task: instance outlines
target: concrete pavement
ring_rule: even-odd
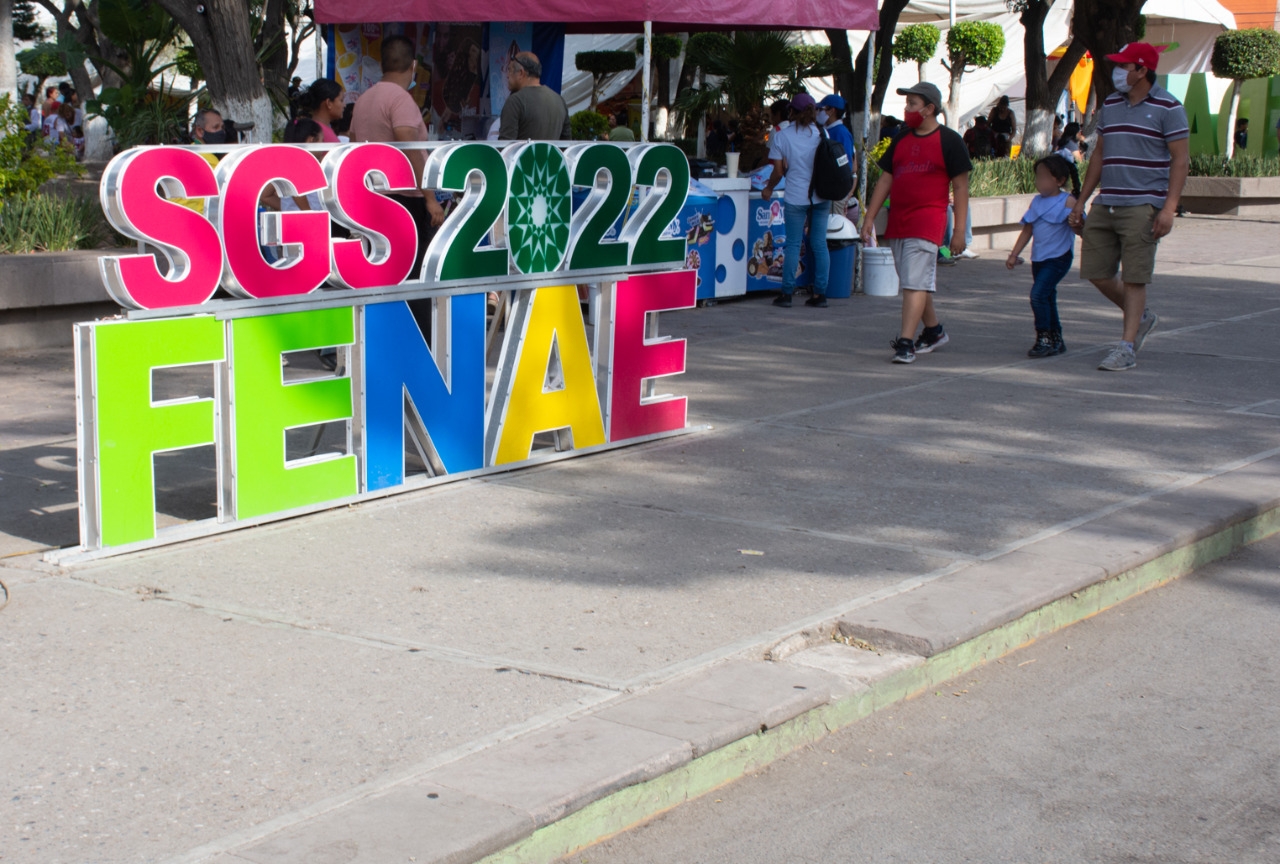
[[[663,317],[665,331],[689,338],[689,372],[675,389],[690,396],[691,422],[711,424],[710,432],[406,496],[60,572],[26,552],[75,543],[73,395],[69,356],[51,351],[4,355],[0,395],[0,567],[11,600],[0,614],[0,760],[7,794],[0,846],[5,861],[382,861],[411,856],[419,861],[549,860],[761,766],[893,701],[1274,531],[1280,461],[1275,225],[1183,219],[1163,247],[1152,306],[1163,319],[1132,372],[1106,375],[1093,369],[1118,331],[1118,314],[1072,274],[1060,289],[1069,354],[1032,362],[1027,273],[1008,274],[995,254],[942,271],[940,306],[953,342],[907,368],[888,364],[898,303],[859,297],[821,309],[776,310],[762,297]],[[173,519],[201,495],[192,487],[170,497]]]
[[[1280,860],[1280,738],[1276,734],[1274,698],[1280,686],[1280,659],[1271,647],[1280,617],[1280,537],[1250,546],[1189,576],[939,686],[776,763],[760,775],[712,794],[653,823],[573,856],[574,864],[625,864],[660,861],[670,864],[769,864],[789,862],[1133,862],[1228,861],[1255,864]]]

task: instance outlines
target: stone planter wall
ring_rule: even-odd
[[[1181,200],[1182,206],[1192,214],[1274,218],[1280,217],[1280,177],[1245,178],[1188,177]]]
[[[120,309],[108,296],[99,273],[98,259],[108,253],[92,251],[0,255],[0,350],[69,346],[73,344],[73,324],[119,313]]]

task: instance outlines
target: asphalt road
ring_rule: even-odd
[[[1280,538],[1271,538],[1164,588],[1144,595],[836,734],[752,777],[677,809],[655,821],[576,855],[570,861],[603,864],[646,861],[751,864],[862,862],[1280,862],[1280,655]]]

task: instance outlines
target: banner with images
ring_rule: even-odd
[[[485,94],[488,70],[483,25],[479,23],[440,23],[435,26],[431,47],[431,119],[442,138],[485,137],[476,126],[482,112],[482,98]]]
[[[510,94],[507,83],[506,73],[509,65],[518,53],[533,51],[533,24],[506,22],[490,24],[489,52],[490,111],[494,115],[500,115],[506,100]]]
[[[420,108],[425,108],[427,97],[431,89],[431,68],[429,57],[431,25],[427,23],[374,23],[370,24],[345,24],[336,26],[332,46],[335,59],[333,75],[346,92],[346,102],[353,102],[370,87],[381,80],[381,45],[383,39],[395,35],[404,35],[414,42],[417,62],[416,85],[411,92]]]

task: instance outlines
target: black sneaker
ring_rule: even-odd
[[[897,338],[890,343],[896,352],[891,362],[903,364],[911,364],[916,358],[915,346],[911,339],[904,338]]]
[[[788,294],[782,293],[773,299],[773,305],[779,307],[788,308],[792,307],[792,296]]]
[[[1036,341],[1032,348],[1027,351],[1027,356],[1031,358],[1040,358],[1052,356],[1058,353],[1052,334],[1046,330],[1038,330]]]
[[[825,295],[819,294],[812,296],[805,301],[806,306],[822,308],[826,308],[829,304]]]
[[[925,328],[914,344],[914,352],[918,354],[927,354],[949,342],[949,338],[943,329],[943,325],[939,324],[932,328]]]
[[[1062,336],[1061,331],[1051,331],[1051,337],[1053,341],[1055,354],[1061,354],[1066,352],[1067,348]]]

